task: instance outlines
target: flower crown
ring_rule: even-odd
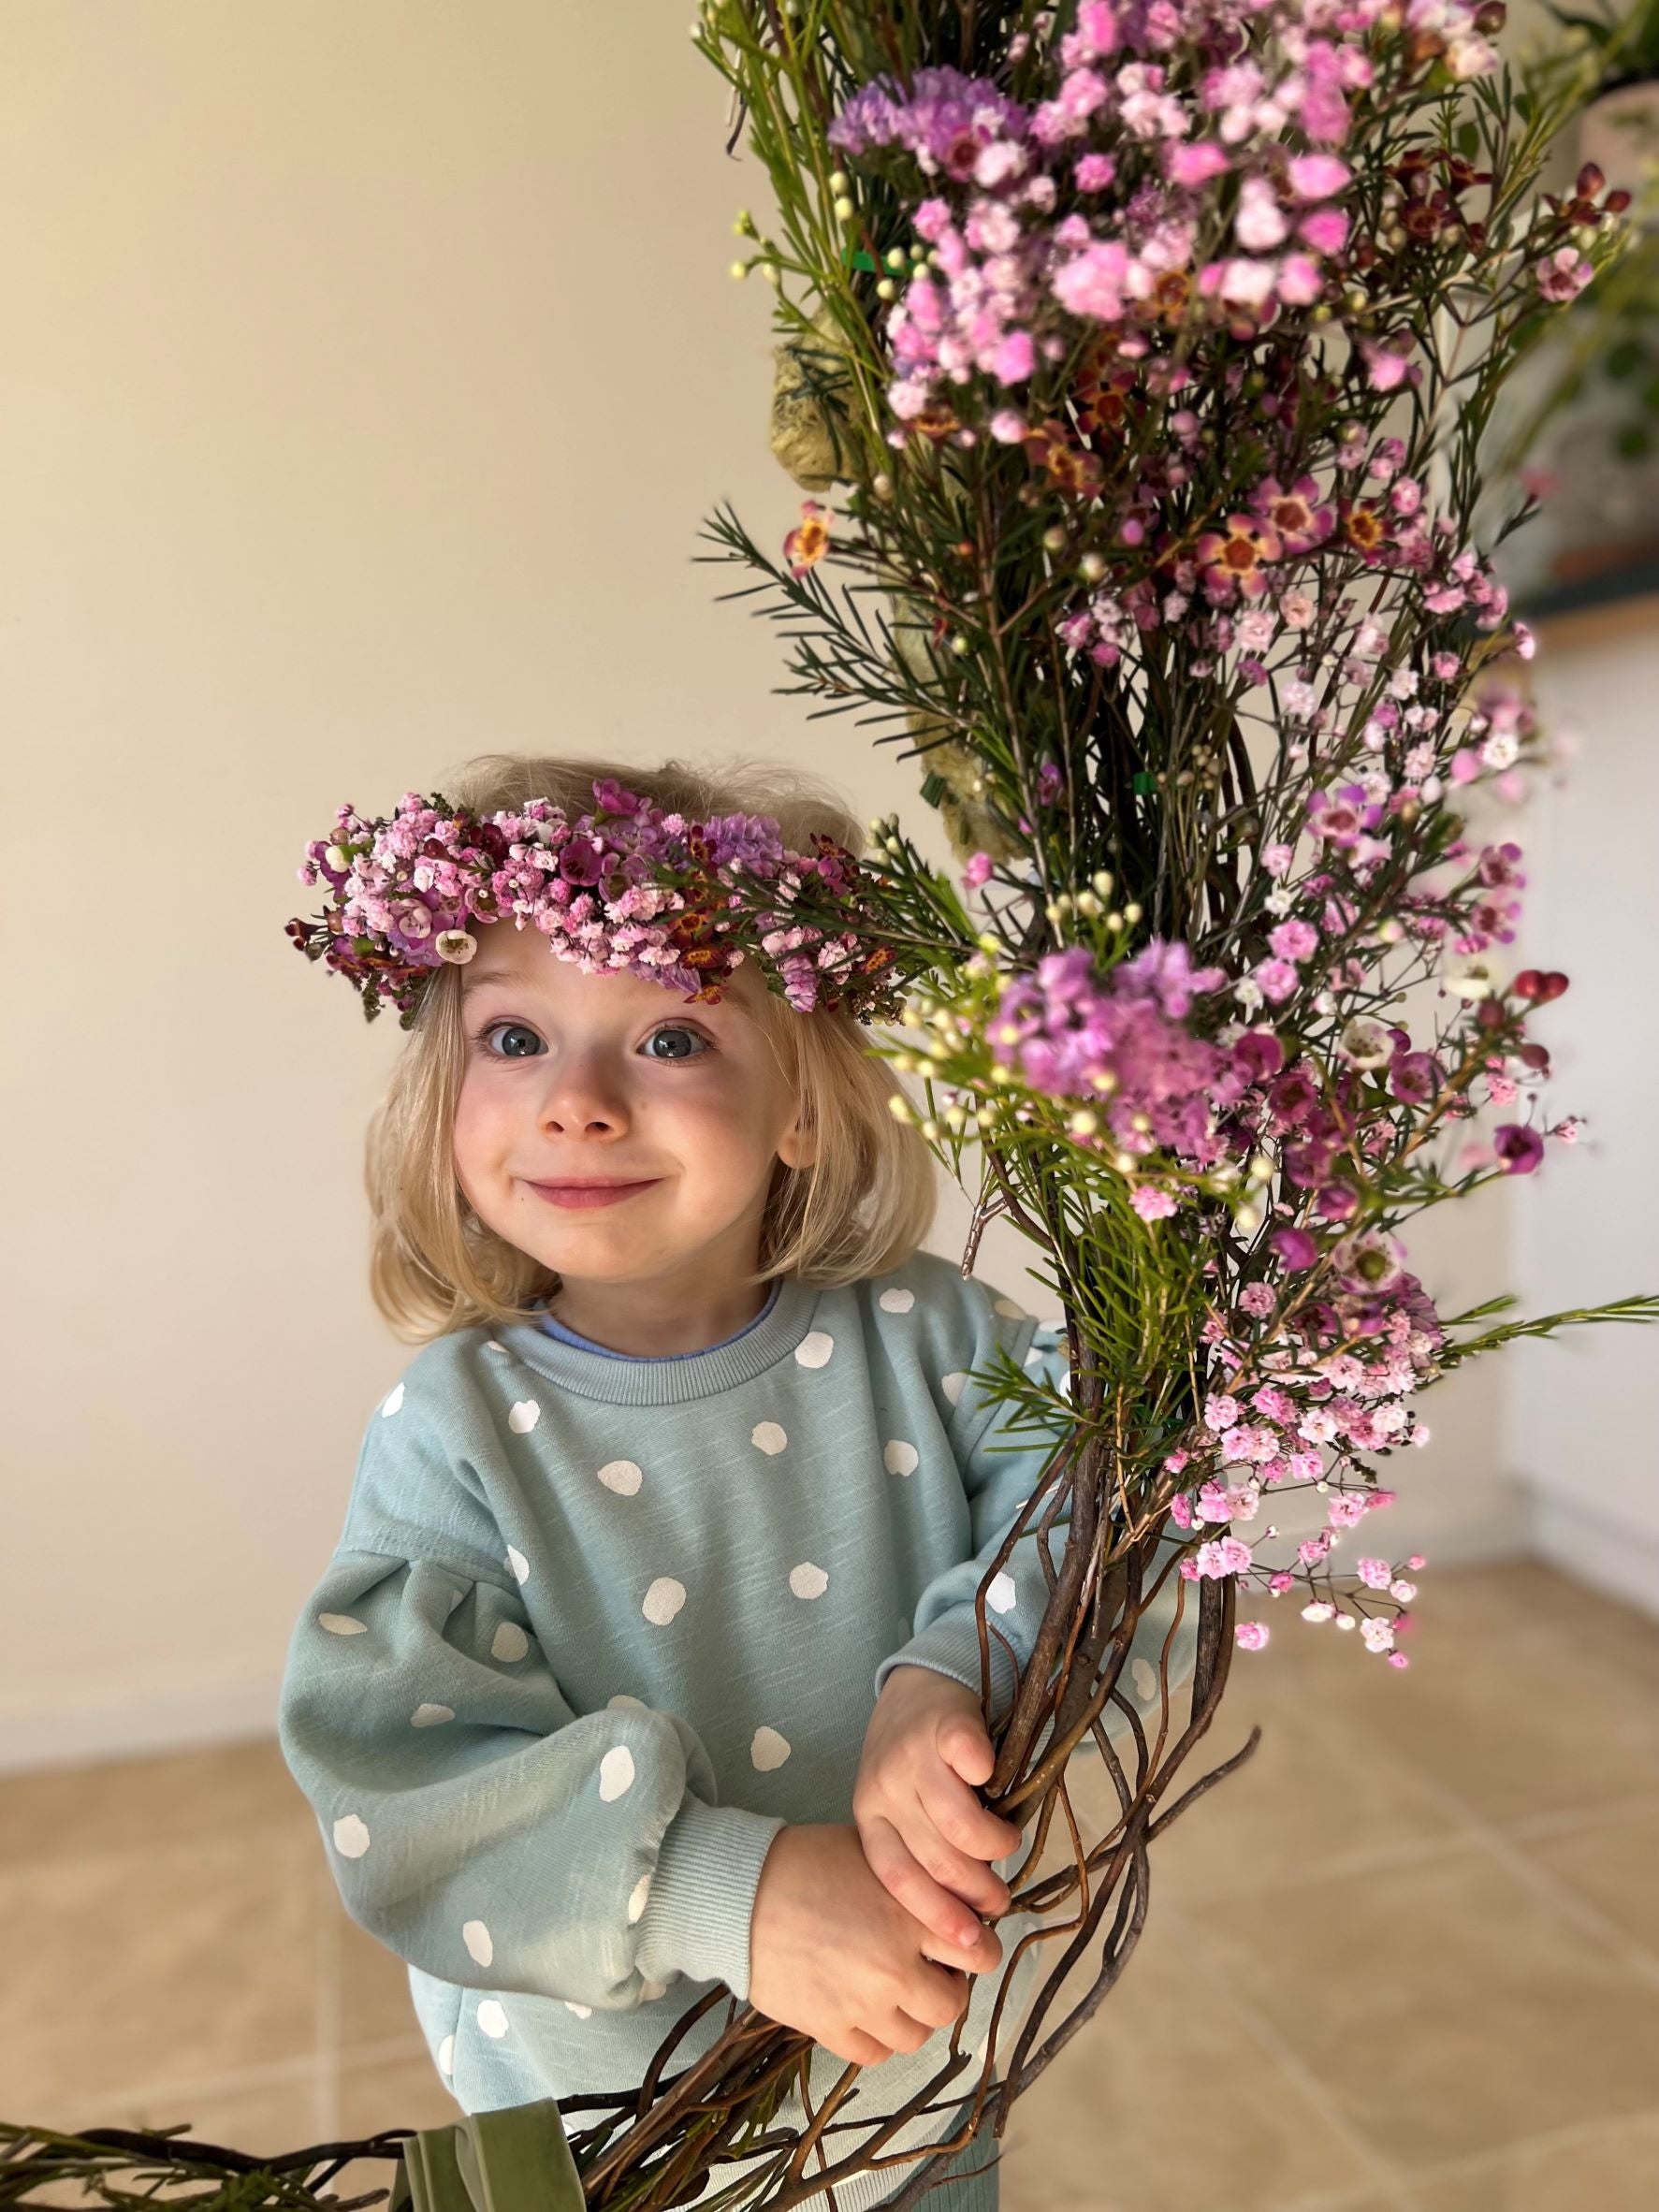
[[[687,1001],[719,1002],[722,982],[746,956],[736,934],[747,924],[762,932],[752,948],[781,982],[781,994],[801,1012],[847,1007],[860,1019],[897,1012],[891,948],[867,942],[851,924],[864,916],[859,860],[827,836],[814,835],[811,855],[784,848],[776,818],[733,814],[691,822],[608,778],[593,781],[594,808],[574,820],[544,797],[482,819],[435,794],[406,793],[391,817],[362,820],[349,805],[339,808],[333,838],[310,841],[299,880],[329,885],[331,905],[313,922],[291,918],[284,932],[308,957],[350,979],[371,1021],[388,1000],[410,1028],[428,983],[442,965],[469,962],[478,947],[471,924],[528,923],[546,935],[551,952],[592,972],[626,968],[687,994]],[[746,905],[740,877],[766,886],[777,906],[757,910]],[[821,912],[827,927],[784,910],[799,906]]]

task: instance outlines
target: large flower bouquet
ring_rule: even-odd
[[[978,2068],[954,2045],[932,2085],[857,2151],[836,2155],[837,2129],[860,2126],[854,2066],[799,2135],[768,2126],[812,2046],[736,2002],[717,2042],[677,2072],[674,2047],[715,1997],[685,2015],[637,2091],[571,2099],[524,2166],[528,2201],[626,2207],[806,2203],[868,2166],[907,2117],[961,2105],[1000,2135],[1012,2103],[1113,1986],[1148,1911],[1149,1844],[1238,1760],[1174,1787],[1216,1711],[1235,1650],[1258,1651],[1285,1619],[1399,1669],[1423,1559],[1391,1554],[1377,1463],[1425,1439],[1421,1393],[1477,1353],[1569,1322],[1656,1317],[1652,1297],[1521,1321],[1506,1298],[1447,1316],[1410,1270],[1403,1230],[1426,1209],[1548,1165],[1579,1124],[1545,1107],[1550,1055],[1533,1029],[1566,977],[1510,967],[1523,854],[1481,811],[1518,801],[1549,753],[1522,679],[1533,647],[1490,562],[1530,500],[1473,543],[1482,434],[1505,377],[1621,246],[1623,201],[1589,168],[1564,193],[1537,189],[1551,142],[1597,91],[1605,41],[1501,63],[1498,0],[1097,0],[1044,8],[944,0],[705,0],[693,36],[725,79],[775,194],[778,235],[740,217],[780,326],[772,444],[809,497],[776,559],[723,510],[708,533],[784,626],[795,690],[911,738],[959,869],[941,875],[887,815],[866,855],[784,853],[754,824],[691,849],[601,790],[575,855],[621,854],[604,890],[715,989],[741,943],[798,1008],[840,995],[895,1024],[872,1042],[922,1093],[895,1102],[979,1195],[968,1250],[998,1212],[1030,1237],[1066,1317],[1070,1387],[1055,1392],[1010,1367],[988,1378],[1013,1424],[1051,1432],[1055,1451],[1002,1551],[1039,1526],[1058,1545],[1049,1603],[982,1795],[1044,1844],[1062,1815],[1074,1863],[1014,1893],[1014,1911],[1055,1909],[1054,1962],[1016,2035],[992,2033]],[[1191,1683],[1160,1683],[1148,1728],[1117,1678],[1171,1556],[1199,1628]],[[258,2162],[183,2145],[161,2167],[231,2176],[217,2202],[313,2202],[298,2170],[382,2142]],[[316,862],[374,921],[395,863],[437,897],[448,850],[363,856],[347,821]],[[160,2138],[8,2132],[12,2173],[99,2175]],[[1120,1807],[1108,1834],[1087,1835],[1067,1793],[1068,1759],[1092,1741]],[[296,932],[374,998],[405,988],[371,939]],[[518,824],[449,826],[499,874],[540,838]],[[1319,1525],[1276,1549],[1272,1514],[1296,1497]],[[462,957],[473,898],[441,917],[439,957]],[[918,2202],[942,2152],[922,2149],[892,2202]],[[1086,1957],[1093,1982],[1056,2019],[1060,1982]],[[561,851],[563,929],[588,880]]]
[[[873,824],[858,929],[910,987],[897,1034],[876,1044],[924,1095],[896,1105],[980,1194],[969,1244],[1002,1212],[1035,1244],[1066,1317],[1070,1389],[1000,1373],[1010,1419],[1059,1437],[1048,1469],[981,1587],[982,1652],[997,1631],[983,1601],[1013,1543],[1038,1526],[1063,1539],[1048,1608],[982,1795],[991,1811],[1070,1836],[1075,1865],[1014,1895],[1014,1909],[1061,1907],[1055,1961],[1017,2033],[968,2069],[977,2112],[1000,2134],[1011,2103],[1113,1986],[1147,1909],[1148,1842],[1227,1769],[1171,1790],[1215,1713],[1235,1649],[1259,1650],[1284,1614],[1397,1669],[1424,1559],[1390,1555],[1377,1461],[1426,1440],[1421,1392],[1479,1352],[1568,1322],[1659,1317],[1652,1297],[1526,1321],[1508,1298],[1447,1316],[1410,1269],[1403,1230],[1424,1210],[1541,1166],[1581,1125],[1546,1109],[1550,1055],[1533,1025],[1568,979],[1507,962],[1525,880],[1519,842],[1481,815],[1517,804],[1550,754],[1522,680],[1534,647],[1491,562],[1533,508],[1519,493],[1488,545],[1472,542],[1482,434],[1503,380],[1624,241],[1624,196],[1586,167],[1564,193],[1536,189],[1553,140],[1596,87],[1591,41],[1506,66],[1497,0],[1091,0],[1063,7],[706,0],[693,36],[725,78],[774,191],[778,234],[739,217],[781,327],[772,444],[809,497],[776,559],[725,509],[708,534],[784,624],[795,690],[911,738],[960,871],[941,876],[889,815]],[[749,2016],[644,2114],[572,2139],[593,2203],[666,2204],[674,2138],[748,2110],[793,2039]],[[1186,1716],[1142,1723],[1116,1683],[1171,1528],[1200,1636]],[[742,2201],[792,2205],[868,2163],[819,2156],[857,2093],[851,2067],[815,2126]],[[733,872],[729,899],[832,939],[837,909],[808,872],[747,884]],[[1092,1738],[1121,1806],[1110,1834],[1084,1836],[1067,1794],[1067,1759]],[[1319,1501],[1319,1526],[1276,1552],[1266,1515],[1296,1492]],[[1081,1956],[1099,1969],[1081,2003],[1055,2019],[1058,1986]],[[961,2100],[967,2057],[953,2048],[931,2090],[940,2112]],[[919,2202],[938,2156],[919,2154],[895,2205]]]

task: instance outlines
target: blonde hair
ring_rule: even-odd
[[[794,1170],[775,1159],[751,1285],[784,1274],[830,1285],[857,1281],[901,1265],[929,1233],[938,1201],[931,1152],[915,1126],[896,1120],[887,1102],[901,1088],[886,1064],[866,1049],[865,1028],[847,1011],[801,1013],[769,989],[745,999],[797,1099],[811,1162]],[[489,1230],[467,1202],[453,1168],[453,1128],[464,1062],[459,968],[445,965],[426,987],[406,1047],[369,1126],[365,1178],[371,1214],[371,1289],[394,1334],[415,1344],[475,1325],[533,1320],[536,1302],[559,1289],[559,1274]],[[739,759],[707,768],[672,758],[650,770],[607,760],[484,754],[440,782],[444,799],[486,816],[545,796],[573,816],[592,808],[594,779],[608,777],[691,820],[735,812],[776,816],[784,846],[803,851],[817,832],[859,852],[866,832],[825,779],[790,766]]]

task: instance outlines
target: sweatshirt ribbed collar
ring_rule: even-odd
[[[628,1405],[683,1404],[743,1385],[794,1350],[808,1333],[823,1285],[791,1277],[785,1278],[772,1311],[746,1333],[706,1351],[665,1361],[617,1360],[567,1343],[531,1324],[514,1324],[498,1331],[497,1336],[523,1363],[567,1390],[596,1400]]]

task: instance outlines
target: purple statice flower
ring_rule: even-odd
[[[1140,954],[1099,978],[1087,947],[1075,946],[1043,957],[1034,974],[1016,975],[1007,982],[987,1029],[994,1057],[1019,1070],[1029,1087],[1049,1097],[1080,1099],[1104,1106],[1105,1117],[1120,1146],[1142,1155],[1160,1145],[1189,1158],[1207,1160],[1216,1156],[1214,1112],[1237,1102],[1247,1080],[1230,1052],[1190,1034],[1171,1008],[1186,1012],[1196,990],[1215,988],[1225,978],[1221,970],[1193,970],[1186,947],[1156,939]]]
[[[969,78],[949,66],[921,67],[913,73],[911,95],[906,99],[893,77],[881,76],[861,89],[831,124],[826,134],[829,144],[846,154],[860,155],[876,147],[900,145],[913,153],[924,175],[943,173],[958,182],[972,178],[982,152],[997,139],[1021,141],[1027,129],[1026,110],[988,80]]]

